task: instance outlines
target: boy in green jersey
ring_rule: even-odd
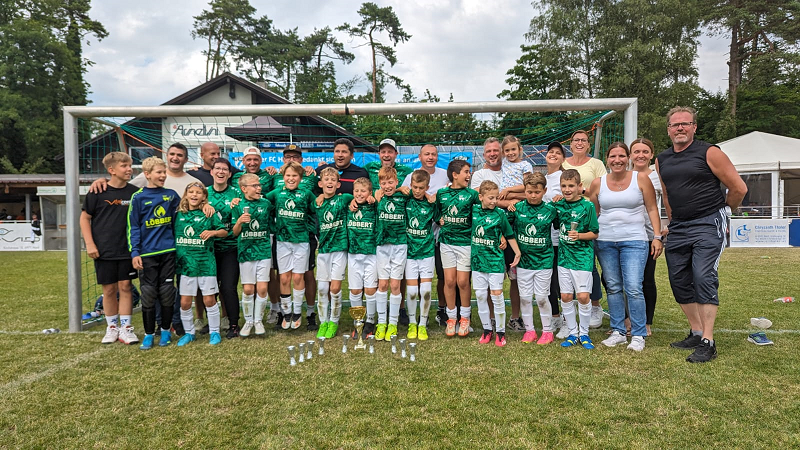
[[[551,226],[559,227],[556,207],[542,201],[546,191],[547,180],[543,174],[537,172],[523,175],[523,183],[526,199],[509,207],[509,216],[522,254],[517,270],[517,281],[520,297],[521,316],[526,330],[521,342],[528,343],[533,342],[537,337],[533,321],[533,306],[532,301],[535,296],[543,326],[542,336],[536,344],[543,345],[553,342],[552,311],[549,301],[550,285],[554,255],[551,236]]]
[[[266,305],[270,278],[271,258],[270,225],[272,221],[273,204],[261,197],[261,186],[258,175],[248,173],[239,177],[239,185],[244,197],[232,210],[233,234],[238,237],[238,258],[243,289],[242,298],[242,307],[245,323],[238,335],[248,337],[254,329],[257,335],[264,335],[265,329],[262,321]]]
[[[182,347],[196,340],[192,311],[192,305],[195,294],[200,290],[207,314],[210,334],[209,344],[216,345],[221,342],[220,329],[220,312],[215,296],[218,292],[216,261],[214,255],[214,238],[225,238],[228,234],[218,212],[207,218],[201,209],[208,203],[208,191],[201,182],[192,182],[187,186],[178,208],[175,227],[177,260],[176,265],[176,273],[180,275],[180,316],[186,333],[180,338],[177,345]]]
[[[349,194],[335,194],[340,185],[338,171],[331,167],[326,167],[320,173],[318,186],[322,189],[322,193],[315,203],[317,216],[319,221],[319,243],[317,259],[317,309],[320,321],[317,337],[333,338],[337,332],[341,309],[342,296],[341,287],[347,263],[347,230],[346,225],[349,203],[353,200],[353,196]],[[328,296],[330,292],[330,313],[328,313]]]
[[[372,192],[372,185],[368,178],[362,177],[353,181],[353,194],[357,207],[355,211],[348,209],[347,218],[347,230],[348,252],[347,256],[349,296],[351,306],[362,306],[362,292],[366,298],[366,321],[363,331],[364,338],[369,336],[375,332],[375,317],[376,309],[375,296],[377,288],[376,247],[375,233],[376,205],[367,201]]]
[[[495,345],[501,347],[506,346],[505,329],[505,301],[503,297],[503,283],[506,269],[504,254],[500,248],[501,238],[505,238],[509,247],[513,250],[515,256],[509,267],[515,267],[519,262],[521,255],[512,229],[504,211],[496,208],[499,192],[497,184],[492,181],[487,180],[482,182],[479,188],[480,205],[473,206],[471,230],[471,257],[472,281],[477,300],[479,314],[483,327],[483,332],[479,342],[483,344],[489,343],[493,335],[487,293],[491,295],[497,325]]]
[[[451,185],[438,191],[436,197],[436,206],[440,214],[440,228],[439,240],[445,287],[444,291],[447,308],[447,319],[446,335],[450,337],[455,336],[457,315],[456,284],[460,293],[461,320],[459,324],[459,336],[468,336],[469,330],[471,308],[470,281],[470,233],[472,222],[472,207],[480,203],[477,192],[469,188],[470,175],[470,164],[463,160],[452,160],[448,166],[447,173]]]
[[[298,188],[305,169],[298,163],[293,161],[284,165],[281,169],[285,185],[283,189],[270,192],[264,197],[275,207],[275,232],[277,265],[280,276],[280,300],[283,313],[282,330],[300,328],[302,317],[302,306],[305,294],[305,273],[308,269],[309,261],[309,223],[314,223],[313,193]],[[313,308],[309,308],[309,315],[313,312]]]
[[[598,237],[599,227],[595,208],[593,204],[582,196],[582,192],[580,174],[574,169],[569,169],[562,172],[560,182],[563,199],[553,204],[558,211],[559,229],[558,272],[563,314],[571,333],[562,344],[562,347],[570,347],[580,343],[586,350],[594,348],[588,333],[592,307],[590,301],[590,293],[592,289],[592,269],[594,261],[594,251],[592,241]],[[573,292],[579,302],[580,330],[576,321],[573,299]]]
[[[435,250],[435,237],[433,231],[433,225],[438,219],[438,212],[435,205],[435,198],[426,194],[430,181],[430,174],[424,170],[415,170],[411,176],[411,190],[412,196],[408,198],[406,205],[406,232],[408,239],[407,257],[405,271],[407,290],[407,305],[409,317],[408,339],[428,340],[427,324],[431,301],[432,281],[435,268],[434,256]],[[416,308],[421,297],[419,324],[417,328]]]

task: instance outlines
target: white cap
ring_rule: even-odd
[[[379,145],[379,149],[385,145],[389,145],[390,146],[396,151],[397,151],[397,149],[395,141],[392,139],[385,139],[381,141]]]
[[[256,155],[260,157],[261,157],[261,153],[259,149],[251,146],[251,147],[246,148],[243,153],[243,157],[245,157],[249,155]]]

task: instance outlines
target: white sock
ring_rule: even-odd
[[[362,293],[354,294],[351,292],[349,296],[349,300],[350,306],[363,306],[362,304],[362,300],[363,290]]]
[[[499,295],[491,295],[492,300],[494,308],[494,312],[496,324],[496,333],[505,333],[506,311],[504,298],[502,293]]]
[[[533,306],[531,298],[524,298],[520,297],[520,314],[525,327],[526,331],[534,331],[533,314]]]
[[[106,315],[106,319],[108,327],[109,326],[118,326],[118,323],[119,315],[114,315],[112,316]]]
[[[256,294],[254,314],[254,322],[260,322],[263,320],[263,316],[266,308],[267,302],[267,297],[261,297]]]
[[[394,325],[398,324],[400,305],[402,301],[402,296],[398,294],[398,295],[391,294],[390,298],[389,307],[390,305],[389,318],[389,323]]]
[[[123,327],[129,326],[131,325],[132,317],[131,315],[120,315],[120,326]]]
[[[193,316],[191,306],[188,310],[180,309],[180,315],[182,323],[183,324],[185,333],[194,335],[195,333],[193,321]]]
[[[589,323],[591,319],[592,306],[590,302],[586,304],[579,304],[578,308],[579,312],[580,322],[579,333],[580,331],[580,336],[587,336],[589,328]]]
[[[242,305],[243,315],[246,323],[254,323],[254,295],[247,295],[243,293],[242,296]]]
[[[305,289],[299,290],[293,288],[293,314],[302,314],[302,307],[304,300]]]
[[[488,293],[486,290],[483,289],[475,291],[477,300],[478,312],[481,322],[483,329],[486,330],[491,331],[492,329],[489,306],[488,303]]]
[[[276,311],[280,312],[280,303],[278,302],[270,302],[270,311]]]
[[[569,330],[570,335],[577,335],[578,331],[578,327],[575,314],[575,310],[573,302],[571,300],[567,302],[561,300],[562,314]]]
[[[378,319],[378,324],[387,324],[387,300],[388,292],[384,291],[376,291],[376,304]]]
[[[460,307],[461,317],[461,318],[465,318],[469,319],[471,315],[471,306],[469,307],[462,307],[464,306]]]
[[[280,297],[281,310],[284,316],[290,316],[292,313],[292,300],[291,295],[287,295],[281,294]]]
[[[450,319],[455,320],[457,317],[457,310],[456,308],[450,309],[451,308],[446,308],[446,311],[449,321]]]
[[[376,314],[377,310],[376,299],[376,294],[374,293],[365,295],[366,299],[365,298],[366,308],[366,322],[373,323],[373,325],[376,321]]]
[[[428,318],[431,306],[431,300],[432,282],[422,282],[420,285],[420,299],[421,297],[420,311],[419,326],[427,326]]]
[[[409,324],[417,324],[416,316],[416,312],[417,306],[419,299],[419,286],[415,286],[407,285],[406,299],[408,316],[409,316]]]
[[[211,333],[215,332],[219,333],[220,327],[220,313],[219,306],[216,302],[214,305],[210,307],[206,306],[206,312],[208,320],[209,328],[209,332]],[[262,310],[262,317],[263,315],[263,308]]]
[[[540,295],[536,294],[536,300],[543,328],[543,332],[553,332],[552,325],[552,308],[550,304],[549,299],[547,295]]]
[[[329,302],[328,297],[328,293],[329,282],[319,281],[317,285],[317,311],[320,322],[322,323],[326,322],[326,318],[328,317],[328,308]]]
[[[341,290],[337,293],[331,293],[330,296],[331,300],[330,319],[331,322],[338,323],[340,318],[342,303],[342,292]]]

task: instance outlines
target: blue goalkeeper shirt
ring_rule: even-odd
[[[132,258],[137,256],[144,257],[175,251],[175,242],[174,225],[180,198],[174,190],[163,188],[151,188],[145,187],[134,193],[130,201],[128,216],[128,243]]]

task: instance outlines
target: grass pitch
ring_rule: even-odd
[[[0,448],[215,447],[262,448],[310,447],[517,448],[548,447],[579,448],[751,448],[800,447],[800,399],[799,303],[773,303],[778,296],[800,296],[800,249],[727,249],[720,265],[721,307],[717,323],[718,360],[701,366],[683,362],[688,353],[672,349],[667,344],[684,336],[688,327],[669,290],[663,258],[658,267],[659,298],[653,334],[642,354],[600,345],[608,325],[589,334],[599,347],[593,351],[521,344],[521,334],[510,333],[507,348],[479,345],[476,337],[447,339],[431,319],[431,340],[419,344],[418,363],[391,356],[388,343],[378,343],[375,355],[352,352],[342,355],[340,338],[328,343],[326,356],[289,368],[286,347],[312,338],[311,332],[270,333],[264,338],[236,339],[211,348],[204,337],[184,348],[156,348],[146,353],[120,344],[101,346],[102,326],[83,334],[41,335],[42,328],[67,328],[66,253],[0,253],[0,368]],[[776,343],[760,348],[746,341],[750,317],[766,316],[775,323],[767,334]],[[141,317],[135,317],[136,330],[141,333]]]

